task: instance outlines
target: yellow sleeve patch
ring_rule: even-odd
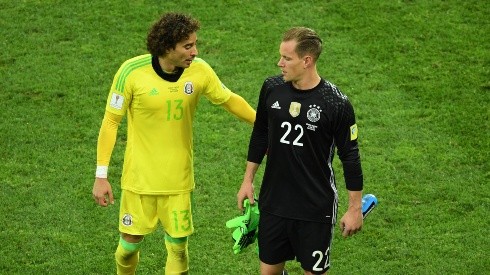
[[[353,124],[355,125],[350,126],[350,140],[354,140],[357,139],[358,135],[358,131],[357,124]]]

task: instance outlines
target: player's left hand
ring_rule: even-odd
[[[340,221],[340,229],[342,233],[342,236],[345,237],[351,236],[355,234],[361,230],[363,225],[363,219],[361,209],[348,209],[346,213],[343,216]]]

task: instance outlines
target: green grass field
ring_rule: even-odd
[[[336,84],[349,96],[355,107],[360,131],[360,143],[365,179],[365,193],[375,193],[380,203],[367,219],[362,232],[347,240],[335,231],[330,274],[489,274],[490,228],[489,154],[490,72],[490,2],[469,0],[315,1],[110,1],[0,0],[0,246],[0,274],[115,274],[113,256],[118,240],[117,224],[119,187],[125,141],[125,123],[120,129],[109,172],[116,198],[116,205],[106,208],[97,207],[91,197],[95,165],[96,141],[108,91],[114,74],[124,60],[146,52],[145,39],[149,26],[164,11],[184,11],[200,19],[203,28],[199,33],[199,56],[211,64],[226,85],[256,107],[260,87],[265,77],[277,74],[278,47],[283,31],[292,26],[303,25],[316,29],[326,42],[318,67],[322,76]],[[242,179],[251,128],[203,99],[199,106],[195,124],[195,234],[190,238],[191,274],[258,274],[258,259],[254,246],[238,256],[232,253],[231,231],[224,222],[238,215],[235,198]],[[146,237],[138,274],[163,274],[165,259],[163,234],[160,230]],[[341,193],[340,215],[345,211],[347,201],[340,164],[336,159],[338,186]],[[293,262],[287,264],[291,275],[302,274],[297,264]]]

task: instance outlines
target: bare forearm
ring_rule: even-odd
[[[361,211],[362,207],[362,191],[348,191],[349,201],[348,210],[350,210]]]
[[[259,164],[253,162],[247,161],[246,169],[245,171],[244,178],[243,182],[253,183],[254,178],[259,166]]]
[[[237,205],[240,210],[243,210],[243,201],[248,198],[251,203],[254,204],[254,189],[253,182],[254,178],[259,166],[259,164],[251,162],[247,162],[246,169],[244,176],[244,178],[242,183],[240,189],[237,194],[237,201],[238,205]]]

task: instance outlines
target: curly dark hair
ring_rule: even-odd
[[[191,16],[179,13],[166,13],[151,27],[147,37],[147,48],[150,53],[155,56],[164,56],[167,50],[171,49],[175,49],[176,44],[188,38],[193,33],[199,30],[200,26],[200,22],[196,19],[192,18]]]

